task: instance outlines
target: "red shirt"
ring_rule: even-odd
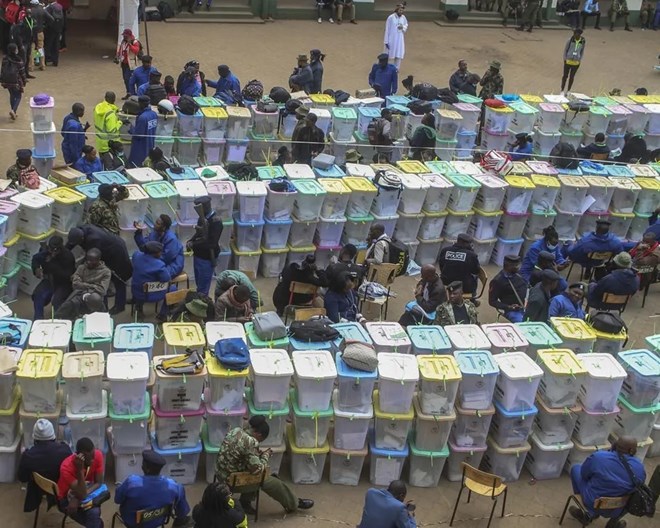
[[[63,461],[60,467],[60,474],[58,482],[58,501],[67,496],[72,484],[78,480],[77,471],[74,462],[76,454],[72,454]],[[97,475],[102,475],[104,468],[103,453],[99,450],[95,448],[93,461],[87,471],[85,478],[86,483],[95,483]]]

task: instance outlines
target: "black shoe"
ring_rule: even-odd
[[[625,520],[615,519],[610,519],[606,524],[605,528],[626,528],[627,524]]]
[[[610,27],[610,31],[613,32],[614,31],[614,27],[612,24]]]
[[[109,314],[112,315],[116,315],[125,311],[125,307],[121,307],[114,306],[113,308],[109,310]]]
[[[569,509],[569,514],[575,519],[582,524],[583,528],[591,523],[592,519],[580,509],[572,505]]]
[[[175,518],[172,524],[172,528],[186,528],[190,526],[191,526],[191,518],[188,516],[181,518]]]
[[[311,509],[314,505],[314,501],[310,499],[306,499],[300,498],[298,500],[298,509],[304,510]]]
[[[632,32],[633,30],[628,26],[627,25],[624,29],[625,31]]]
[[[594,29],[596,30],[600,30],[603,29],[599,26],[595,26]]]
[[[240,502],[241,506],[243,510],[246,515],[256,515],[257,511],[256,510],[252,505],[251,503],[245,502]]]
[[[527,32],[532,33],[532,28],[530,27],[527,31]]]

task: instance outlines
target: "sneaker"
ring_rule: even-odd
[[[333,18],[329,18],[329,23],[334,24],[334,22]]]
[[[317,20],[317,21],[320,25],[322,23],[322,19],[320,16]]]
[[[356,20],[354,19],[350,21],[350,23],[356,25],[358,24]]]
[[[561,90],[560,93],[561,96],[565,96],[565,91],[563,90]]]

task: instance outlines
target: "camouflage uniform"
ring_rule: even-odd
[[[457,324],[452,306],[451,302],[446,302],[440,305],[439,305],[436,311],[436,318],[434,324],[442,326],[454,325]],[[464,303],[469,321],[460,321],[458,324],[477,324],[478,320],[478,316],[477,309],[473,303],[468,300],[464,300]]]
[[[257,473],[269,464],[270,454],[260,452],[258,442],[248,431],[241,428],[233,428],[225,437],[218,453],[215,468],[215,476],[218,481],[227,483],[230,473],[241,472],[247,471]],[[295,512],[298,503],[297,499],[288,486],[278,478],[274,476],[266,476],[261,488],[265,493],[281,504],[287,512]],[[242,505],[246,506],[250,504],[256,495],[252,493],[242,493],[240,501]]]
[[[478,96],[483,100],[495,97],[494,95],[503,93],[504,80],[500,72],[493,72],[492,70],[488,70],[482,78],[481,82],[482,88]]]
[[[93,224],[105,229],[111,233],[116,235],[120,235],[119,222],[119,213],[117,204],[113,201],[109,202],[99,197],[91,206],[88,212],[88,216],[87,223]]]
[[[16,187],[19,185],[21,172],[33,166],[20,168],[18,164],[14,164],[7,169],[6,174],[6,179],[10,180],[12,181],[11,186]]]

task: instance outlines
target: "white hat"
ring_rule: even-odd
[[[33,430],[33,440],[38,441],[48,441],[55,440],[56,438],[53,425],[49,420],[43,419],[38,419],[35,423]]]

